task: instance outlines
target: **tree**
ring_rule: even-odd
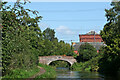
[[[88,43],[83,43],[85,44],[81,44],[78,51],[79,53],[79,54],[78,58],[77,58],[79,62],[81,61],[85,62],[83,61],[87,61],[93,58],[97,55],[97,51],[93,46]]]
[[[58,44],[57,52],[60,56],[61,55],[73,56],[73,48],[72,50],[70,44],[66,43],[65,42],[61,40]]]
[[[101,34],[102,38],[107,46],[105,47],[104,56],[101,60],[100,63],[100,70],[105,72],[118,71],[118,70],[120,67],[120,62],[119,64],[120,60],[120,1],[116,2],[112,2],[111,5],[112,7],[113,5],[113,7],[107,10],[106,8],[105,10],[106,12],[107,22],[104,27],[100,34]]]
[[[39,27],[38,26],[38,21],[39,23],[42,17],[40,16],[38,16],[38,12],[27,9],[26,9],[22,6],[27,3],[26,2],[24,3],[16,2],[13,7],[7,6],[7,2],[2,2],[2,8],[0,12],[2,16],[2,37],[2,75],[12,75],[13,73],[12,71],[19,69],[30,70],[35,67],[37,67],[38,63],[38,56],[44,56],[65,54],[63,53],[61,54],[62,50],[66,53],[68,53],[69,49],[70,49],[68,44],[62,43],[63,44],[61,48],[59,48],[59,44],[61,46],[58,41],[59,40],[55,37],[55,33],[53,29],[48,28],[42,33]],[[31,17],[29,13],[31,13],[35,16],[33,17]],[[61,51],[58,50],[60,49]]]
[[[53,52],[54,46],[53,48],[53,43],[47,39],[45,41],[44,39],[44,44],[45,46],[43,50],[44,54],[44,56],[48,56],[53,55],[54,50]]]
[[[2,21],[1,16],[2,18],[1,14],[3,13],[0,12],[0,74],[2,71],[2,45],[1,47],[2,43]],[[2,4],[1,3],[2,3],[1,0],[0,1],[0,10],[1,10],[1,8]]]
[[[20,3],[18,2],[14,4],[14,7],[6,6],[7,2],[2,2],[2,8],[0,12],[2,12],[2,24],[3,28],[2,29],[2,65],[3,69],[2,71],[3,75],[5,75],[9,73],[14,69],[20,68],[25,69],[30,69],[37,65],[38,59],[38,51],[39,53],[38,47],[39,47],[37,42],[42,38],[40,38],[41,32],[38,26],[38,24],[39,20],[43,17],[37,15],[36,11],[32,11],[28,9],[24,9],[23,7],[23,3]],[[33,19],[29,14],[29,12],[32,12],[35,16]]]
[[[44,46],[42,50],[43,54],[42,56],[47,55],[45,56],[52,55],[65,55],[72,56],[73,54],[73,48],[72,50],[70,44],[68,44],[63,41],[58,42],[58,40],[55,36],[55,31],[53,29],[47,28],[47,29],[43,31],[44,45]]]
[[[53,41],[55,38],[55,31],[53,29],[47,28],[47,29],[43,31],[44,40],[45,39],[49,39],[47,40]]]

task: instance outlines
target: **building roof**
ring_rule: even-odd
[[[96,50],[99,50],[101,46],[106,46],[104,43],[101,37],[99,34],[92,30],[89,32],[85,34],[81,34],[79,35],[80,37],[79,38],[80,38],[80,42],[73,42],[73,47],[74,47],[74,50],[78,50],[81,44],[87,43],[86,42],[89,43],[90,45],[93,45],[95,49],[96,48]],[[95,37],[95,40],[94,40],[94,37]],[[95,41],[96,39],[97,41]],[[96,36],[93,36],[96,35]],[[90,35],[92,35],[90,36]],[[92,40],[92,41],[91,41]],[[93,41],[94,40],[94,41]]]
[[[95,35],[93,34],[98,35],[100,35],[93,30],[89,31],[88,33],[84,34],[79,34],[82,35]]]
[[[101,46],[105,46],[106,45],[102,42],[86,42],[88,43],[94,46],[95,49],[96,47],[96,50],[99,50]],[[78,43],[77,43],[73,45],[74,49],[74,50],[78,50],[81,44],[84,44],[85,42],[80,42]]]
[[[97,34],[99,34],[94,31],[91,31],[85,34],[92,35]]]

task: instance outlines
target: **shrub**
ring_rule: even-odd
[[[78,62],[83,61],[81,62],[87,61],[95,57],[96,57],[97,53],[97,51],[93,46],[88,43],[86,43],[82,44],[79,48],[78,53],[79,51],[79,56],[77,58]]]

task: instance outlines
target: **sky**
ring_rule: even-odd
[[[28,8],[32,10],[36,10],[40,13],[38,14],[43,17],[39,24],[39,26],[42,31],[46,29],[48,27],[55,30],[56,34],[54,35],[58,38],[59,42],[61,40],[63,40],[68,43],[71,43],[71,39],[73,43],[74,42],[79,42],[79,34],[84,34],[92,30],[94,30],[98,33],[102,30],[107,21],[105,15],[105,9],[109,9],[111,6],[110,7],[110,2],[32,2],[25,5],[25,8]]]
[[[115,1],[113,2],[117,1],[120,1],[120,0],[31,0],[28,1],[34,2],[108,2]],[[5,0],[3,1],[15,2],[17,0]],[[29,0],[20,0],[21,1],[27,1]]]

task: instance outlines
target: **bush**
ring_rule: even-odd
[[[97,53],[97,51],[93,46],[88,43],[83,43],[85,44],[80,45],[78,52],[79,52],[79,56],[77,58],[78,62],[83,61],[81,62],[87,61],[95,57],[96,57]]]
[[[98,71],[99,67],[98,68],[99,63],[98,65],[99,60],[103,57],[100,55],[96,57],[91,59],[91,60],[85,62],[75,63],[74,63],[70,69],[72,70],[79,71]]]
[[[40,71],[40,69],[36,67],[33,68],[29,70],[25,69],[15,69],[13,70],[8,74],[4,76],[3,75],[3,79],[8,78],[28,78],[32,76],[38,72]]]

